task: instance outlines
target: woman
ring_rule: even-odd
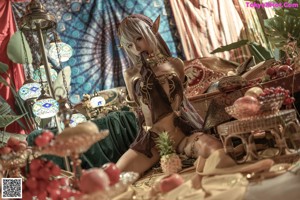
[[[167,131],[174,142],[174,147],[178,153],[186,153],[188,156],[195,157],[201,156],[207,158],[213,151],[222,147],[221,143],[215,138],[209,135],[204,134],[200,131],[202,127],[202,120],[191,105],[184,96],[184,84],[185,80],[184,67],[182,60],[172,57],[165,43],[157,32],[159,23],[159,18],[153,23],[148,17],[141,15],[131,15],[123,20],[120,25],[118,31],[120,42],[133,65],[124,72],[124,76],[129,98],[137,104],[141,110],[144,118],[144,122],[139,134],[129,150],[118,160],[117,165],[122,171],[134,171],[141,174],[152,167],[160,159],[158,151],[155,146],[155,138],[163,131]]]

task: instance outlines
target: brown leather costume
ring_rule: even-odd
[[[153,125],[161,119],[173,112],[173,109],[171,105],[176,96],[180,96],[180,102],[185,101],[183,91],[183,87],[180,79],[175,72],[165,74],[160,76],[156,76],[149,65],[149,63],[144,62],[142,67],[140,71],[141,78],[135,80],[134,84],[133,82],[135,95],[141,97],[144,104],[146,104],[151,112],[152,119]],[[154,138],[159,134],[152,131],[151,130],[146,132],[141,126],[140,131],[137,137],[130,148],[144,154],[149,157],[152,157],[151,149],[155,146]],[[184,119],[183,117],[176,117],[173,122],[175,126],[179,127],[185,135],[190,135],[195,131],[199,131],[199,127],[194,126],[190,123],[188,119]],[[167,81],[169,85],[169,98],[161,84],[165,82],[163,81]],[[201,123],[200,121],[197,122]]]

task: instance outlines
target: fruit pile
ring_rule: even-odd
[[[44,200],[48,199],[57,200],[67,199],[71,197],[75,197],[81,195],[81,193],[71,188],[69,183],[69,179],[65,177],[59,178],[57,177],[61,174],[61,170],[58,165],[57,165],[51,161],[36,158],[32,160],[29,166],[29,172],[26,176],[26,180],[25,180],[22,188],[23,192],[23,197],[22,199],[26,200],[30,200],[36,198],[40,200]]]
[[[244,96],[237,99],[233,104],[233,105],[225,108],[228,114],[229,114],[235,118],[241,120],[250,118],[256,116],[268,114],[273,114],[279,111],[280,107],[283,105],[289,106],[295,101],[294,97],[290,97],[290,91],[279,86],[277,87],[272,87],[263,89],[259,87],[253,87],[249,89],[245,92]]]
[[[284,77],[290,74],[294,71],[292,67],[289,65],[285,64],[283,65],[275,65],[270,67],[266,70],[266,74],[268,75],[271,80],[279,78]]]
[[[0,155],[4,155],[6,154],[20,152],[26,149],[28,145],[26,141],[19,140],[13,137],[10,137],[8,140],[6,145],[0,148]]]
[[[291,105],[295,100],[295,98],[290,96],[290,91],[283,88],[279,86],[278,87],[274,88],[276,87],[264,88],[263,91],[257,96],[258,100],[262,102],[273,99],[273,100],[279,97],[280,99],[282,96],[283,100],[283,105]]]
[[[253,87],[258,85],[261,83],[268,82],[268,81],[280,78],[285,77],[293,73],[297,67],[293,59],[289,58],[288,59],[284,59],[280,61],[277,61],[270,66],[269,66],[265,69],[264,74],[262,77],[255,78],[251,80],[248,80],[247,83],[246,87]]]
[[[26,177],[22,188],[23,192],[23,199],[26,200],[36,199],[43,200],[49,199],[56,200],[60,200],[72,198],[80,197],[86,194],[90,194],[96,192],[103,191],[114,185],[118,183],[120,179],[120,171],[114,163],[108,163],[104,165],[100,168],[93,168],[83,171],[82,175],[79,181],[79,190],[77,190],[73,187],[72,183],[69,178],[61,176],[61,171],[60,167],[51,161],[37,158],[36,158],[31,161],[28,168],[28,171],[25,176]]]
[[[41,134],[36,137],[34,141],[36,146],[40,147],[44,147],[50,144],[50,142],[54,139],[54,135],[51,131],[47,130],[44,130]]]

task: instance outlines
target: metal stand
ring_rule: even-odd
[[[47,80],[50,90],[50,94],[53,99],[56,99],[52,83],[48,61],[45,49],[44,41],[42,31],[46,31],[55,27],[57,23],[55,18],[52,14],[48,13],[39,1],[40,0],[32,0],[26,7],[26,12],[24,16],[22,17],[21,22],[21,29],[29,31],[36,31],[41,49],[42,59],[45,69]],[[55,119],[56,125],[58,130],[58,134],[62,132],[62,130],[60,124],[60,120],[58,116],[56,114]],[[69,162],[67,157],[64,157],[64,159],[65,167],[67,171],[71,171]]]
[[[299,124],[295,110],[291,109],[292,110],[287,110],[279,111],[279,113],[271,115],[259,117],[249,120],[237,120],[225,123],[218,126],[217,130],[220,136],[226,153],[230,155],[235,159],[237,163],[243,163],[249,160],[257,160],[262,159],[267,157],[265,156],[260,156],[257,150],[257,146],[254,141],[255,137],[261,137],[270,139],[276,148],[277,150],[274,155],[270,155],[270,157],[279,156],[286,154],[286,150],[291,152],[299,149],[300,139],[300,129]],[[238,152],[236,150],[233,144],[233,138],[240,140],[246,155],[239,159],[237,157]],[[263,133],[261,136],[257,136],[258,133]],[[292,145],[292,149],[290,148]]]

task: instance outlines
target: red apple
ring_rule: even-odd
[[[175,173],[173,174],[172,174],[163,178],[160,182],[159,189],[162,193],[165,193],[170,191],[184,183],[184,179],[179,174]]]
[[[109,179],[108,175],[105,173],[103,169],[99,168],[91,168],[90,170],[84,171],[81,177],[79,182],[79,186],[80,190],[84,193],[91,193],[104,190],[104,189],[108,187],[110,182]]]
[[[110,182],[109,186],[116,184],[118,181],[119,183],[120,175],[121,171],[120,170],[115,164],[116,163],[112,163],[111,162],[104,164],[102,167],[103,170],[105,171],[109,178]]]

